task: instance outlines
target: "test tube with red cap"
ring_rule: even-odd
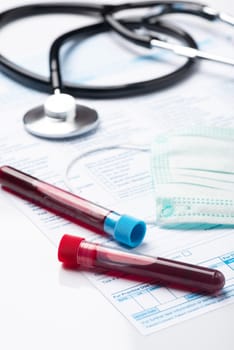
[[[64,235],[60,242],[58,250],[58,260],[71,267],[79,267],[87,269],[97,268],[101,268],[107,271],[117,271],[136,276],[152,279],[158,284],[199,292],[214,293],[222,289],[225,283],[225,276],[218,270],[160,257],[155,257],[138,254],[89,241],[81,237],[68,235]]]
[[[14,168],[9,166],[2,166],[0,169],[0,183],[3,187],[6,190],[58,214],[79,224],[84,224],[88,226],[88,228],[103,232],[111,236],[118,242],[131,247],[136,247],[143,241],[146,230],[146,224],[141,220],[132,216],[124,214],[122,215],[116,212],[103,207],[74,194],[52,185]]]

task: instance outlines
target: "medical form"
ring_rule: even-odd
[[[97,152],[80,159],[70,171],[69,180],[72,188],[83,197],[120,212],[125,212],[153,223],[148,225],[146,238],[141,246],[135,249],[141,253],[157,256],[161,256],[218,269],[223,272],[226,278],[225,288],[218,294],[213,296],[195,294],[144,282],[130,280],[121,275],[107,276],[102,274],[84,273],[94,286],[143,334],[148,334],[230,303],[234,303],[234,230],[221,227],[199,227],[195,230],[163,229],[154,225],[155,215],[154,193],[150,169],[150,152],[141,152],[133,147],[128,149],[117,147],[115,149]],[[115,101],[89,101],[99,112],[101,123],[97,131],[83,138],[73,139],[65,142],[40,140],[26,133],[22,126],[22,116],[27,108],[43,101],[45,96],[19,86],[1,75],[0,83],[2,114],[9,116],[0,132],[0,163],[13,166],[62,188],[67,189],[63,173],[71,160],[84,152],[98,148],[126,144],[138,146],[149,145],[155,136],[173,129],[198,125],[224,127],[234,127],[233,72],[232,68],[204,62],[199,67],[197,72],[183,82],[167,90],[146,96]],[[56,248],[63,233],[82,235],[94,241],[106,243],[115,246],[115,242],[102,236],[96,235],[86,229],[79,227],[32,204],[2,192],[1,194],[27,216],[41,231]],[[117,66],[104,56],[101,62],[95,60],[94,75],[89,75],[85,67],[80,78],[85,82],[90,83],[101,80],[115,79],[116,83],[127,74],[133,77],[145,74],[145,66],[147,61],[149,72],[157,66],[157,61],[161,54],[165,59],[168,54],[156,52],[154,57],[143,51],[138,57],[126,51]],[[76,51],[73,58],[68,56],[67,75],[75,79],[72,69],[76,53],[83,62],[82,68],[88,65],[87,57],[92,57],[93,45],[109,45],[112,52],[115,45],[106,36],[90,41]],[[213,50],[213,35],[198,29],[196,34],[203,49]],[[224,44],[224,51],[233,53],[233,37],[226,35],[226,42],[231,45],[225,45],[220,39],[220,47]],[[44,74],[46,70],[39,52],[38,56],[32,56],[27,59],[36,61]],[[17,98],[10,104],[12,91]],[[215,36],[216,46],[219,38]]]

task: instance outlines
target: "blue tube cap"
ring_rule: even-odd
[[[143,241],[146,231],[146,226],[145,222],[136,218],[132,217],[128,215],[120,215],[116,213],[112,212],[111,214],[106,217],[104,224],[104,231],[110,234],[119,242],[133,248],[139,245]]]

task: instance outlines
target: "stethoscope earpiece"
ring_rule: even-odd
[[[93,130],[98,126],[99,120],[97,112],[91,108],[81,105],[76,104],[75,99],[70,95],[62,93],[55,93],[47,98],[44,104],[28,111],[24,116],[23,121],[25,129],[30,133],[41,138],[56,139],[67,139],[87,133]]]

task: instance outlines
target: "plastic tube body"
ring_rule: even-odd
[[[74,219],[84,223],[98,230],[103,230],[104,221],[106,217],[110,212],[109,210],[68,192],[49,184],[29,175],[11,167],[5,166],[0,168],[0,183],[6,188],[28,200],[71,219]]]
[[[225,280],[224,276],[221,272],[217,270],[173,260],[157,257],[147,256],[133,253],[112,248],[92,242],[88,242],[82,238],[65,235],[61,240],[58,252],[58,257],[63,263],[86,268],[102,268],[108,271],[119,271],[127,274],[144,277],[151,280],[156,283],[183,289],[213,293],[219,290],[224,286]]]
[[[144,237],[146,229],[146,226],[144,222],[128,215],[121,215],[111,210],[105,208],[90,201],[47,183],[9,166],[2,166],[0,169],[0,184],[6,189],[30,201],[66,218],[79,224],[81,223],[85,224],[90,228],[96,231],[104,232],[112,236],[118,241],[131,247],[135,247],[141,243]]]

